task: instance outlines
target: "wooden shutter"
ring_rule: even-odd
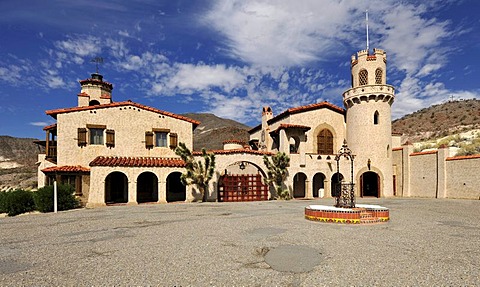
[[[148,132],[145,132],[145,140],[146,148],[149,149],[153,148],[154,146],[154,141],[153,139],[154,133],[150,131],[146,131]]]
[[[87,145],[87,129],[85,128],[78,128],[78,134],[77,136],[78,146],[82,147]]]
[[[333,137],[332,133],[328,130],[326,129],[322,129],[324,130],[321,130],[317,137],[317,153],[320,154],[327,154],[325,155],[333,154]]]
[[[178,137],[176,133],[170,133],[170,147],[171,149],[175,149],[177,147],[178,143]]]
[[[115,131],[113,130],[106,130],[106,146],[109,147],[114,147],[115,145]]]

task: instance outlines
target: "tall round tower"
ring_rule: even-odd
[[[346,109],[347,142],[352,151],[356,155],[354,172],[357,185],[357,196],[394,196],[393,183],[391,121],[391,106],[394,101],[394,87],[386,84],[386,52],[380,49],[374,49],[374,53],[370,55],[368,50],[363,50],[352,56],[351,61],[351,70],[352,88],[343,93],[343,102]]]

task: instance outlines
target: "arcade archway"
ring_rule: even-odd
[[[126,175],[120,172],[112,172],[106,177],[105,182],[105,204],[125,203],[129,202],[128,201],[128,180]]]
[[[156,175],[151,172],[143,172],[138,176],[137,181],[137,203],[154,202],[158,202],[158,179]]]
[[[181,181],[180,176],[181,178],[182,173],[178,172],[174,172],[170,174],[169,174],[167,178],[166,187],[167,188],[166,193],[166,202],[185,201],[186,199],[186,187]]]
[[[326,177],[323,173],[317,173],[313,178],[313,197],[319,197],[321,198],[325,196],[325,192],[324,188],[325,188],[324,184]]]
[[[340,173],[336,173],[332,175],[331,182],[331,196],[334,197],[336,196],[336,191],[337,187],[341,182],[344,178],[344,176]]]
[[[303,198],[305,197],[306,187],[306,180],[307,178],[305,174],[300,172],[295,175],[293,181],[293,197],[296,198]]]

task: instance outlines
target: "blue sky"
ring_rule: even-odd
[[[458,98],[480,98],[479,68],[480,64],[480,0],[431,0],[419,1],[363,0],[334,1],[322,0],[285,0],[257,1],[253,0],[195,1],[148,0],[119,1],[53,0],[45,1],[1,0],[0,6],[0,135],[44,138],[42,127],[55,121],[44,114],[44,110],[75,106],[80,88],[78,81],[89,77],[96,70],[92,58],[103,57],[105,62],[99,68],[105,80],[114,84],[113,101],[130,100],[175,113],[207,112],[255,126],[259,123],[262,107],[269,104],[277,114],[290,107],[325,101],[342,106],[342,93],[350,87],[349,61],[352,54],[366,47],[364,10],[369,10],[370,46],[386,50],[388,62],[387,83],[396,86],[396,100],[391,111],[394,118],[446,100],[451,96]]]

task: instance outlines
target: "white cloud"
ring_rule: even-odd
[[[46,126],[50,124],[46,122],[31,122],[28,124],[35,126],[45,127]]]
[[[346,27],[352,27],[351,22],[344,19],[351,19],[349,12],[352,6],[346,1],[271,1],[239,0],[237,1],[218,1],[203,19],[206,25],[211,25],[226,38],[225,44],[229,47],[229,52],[232,57],[241,59],[251,64],[273,66],[295,66],[326,58],[336,51],[335,46],[340,47],[337,41],[346,39]]]
[[[178,64],[174,66],[177,70],[176,74],[167,81],[166,86],[172,90],[177,90],[183,93],[190,94],[188,93],[203,91],[212,88],[218,88],[228,93],[243,84],[245,76],[237,69],[232,67],[228,67],[224,65],[215,65],[211,66],[203,64],[196,65],[188,64]]]
[[[68,40],[60,41],[55,42],[55,46],[61,51],[81,57],[94,56],[98,55],[101,50],[101,41],[98,37],[90,36],[78,36],[74,37],[70,36]]]

